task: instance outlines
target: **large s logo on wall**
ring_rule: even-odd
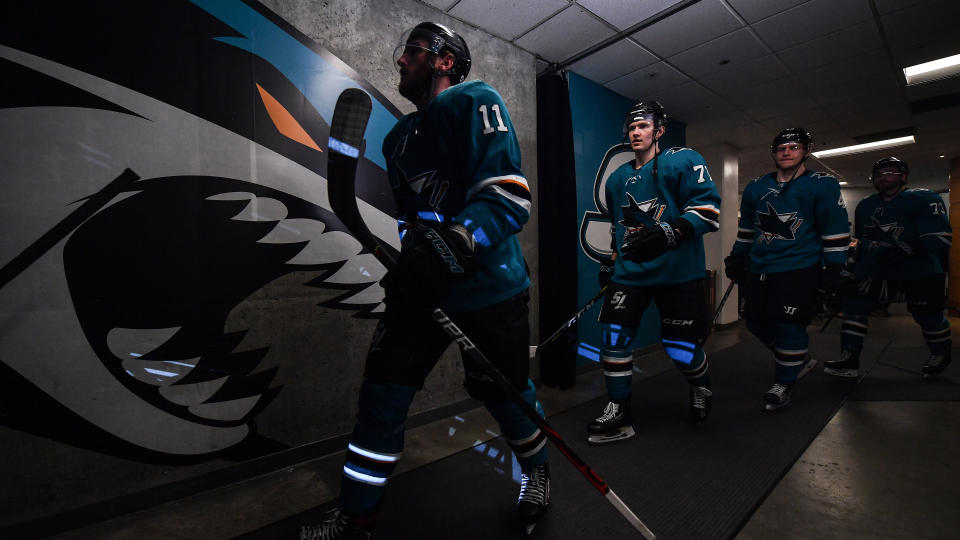
[[[634,158],[634,153],[628,143],[622,143],[610,147],[605,153],[597,172],[593,187],[593,198],[596,211],[588,210],[584,212],[580,227],[580,244],[582,252],[593,260],[599,262],[606,260],[613,255],[610,243],[610,220],[604,193],[607,179],[618,168]]]
[[[4,232],[0,249],[0,372],[5,396],[39,395],[69,413],[70,428],[118,438],[124,447],[168,455],[209,455],[251,439],[253,420],[284,388],[275,381],[283,365],[274,358],[261,320],[251,324],[243,308],[268,287],[301,287],[323,297],[320,304],[349,316],[376,317],[382,309],[381,266],[344,227],[330,209],[326,192],[326,147],[333,106],[344,88],[359,88],[371,94],[375,106],[365,135],[368,148],[377,149],[399,113],[383,96],[338,59],[285,26],[262,7],[238,1],[175,1],[59,4],[52,13],[33,7],[11,7],[0,26],[0,73],[8,90],[0,98],[0,160],[5,196],[0,206]],[[382,155],[369,150],[358,168],[358,203],[370,229],[388,245],[399,245]],[[44,434],[54,429],[30,423],[21,404],[1,420],[20,429]]]

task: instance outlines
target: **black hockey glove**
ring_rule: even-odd
[[[857,285],[857,279],[854,273],[850,271],[846,265],[835,263],[830,263],[825,266],[821,272],[820,281],[820,288],[823,293],[823,301],[831,310],[835,312],[839,310],[841,306],[843,298],[851,295],[855,293]]]
[[[732,281],[739,283],[742,283],[746,277],[748,272],[748,257],[743,254],[736,254],[732,253],[724,259],[726,277]]]
[[[423,311],[437,307],[445,298],[452,283],[465,279],[473,272],[473,257],[475,250],[475,242],[471,233],[462,224],[456,223],[443,227],[418,223],[406,233],[412,236],[405,240],[397,264],[384,278],[382,284],[385,290],[387,304],[407,310]]]
[[[878,266],[893,266],[898,265],[915,255],[916,251],[905,244],[899,243],[900,244],[891,245],[884,247],[877,251],[875,261]]]
[[[608,259],[601,261],[598,276],[598,283],[601,288],[608,286],[614,274],[614,270],[615,268],[613,259]]]
[[[674,249],[685,239],[694,236],[693,226],[686,219],[678,218],[671,223],[661,222],[654,225],[645,226],[635,229],[627,229],[620,251],[625,259],[636,262],[643,262],[655,259],[667,251]]]

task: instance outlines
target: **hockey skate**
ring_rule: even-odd
[[[859,352],[851,349],[842,349],[838,359],[831,361],[825,361],[824,366],[824,373],[839,377],[856,378],[859,374],[858,370],[859,366]]]
[[[525,534],[529,536],[549,506],[550,492],[549,463],[545,463],[521,472],[521,485],[517,505],[518,516],[525,529]]]
[[[328,513],[327,518],[318,525],[306,525],[301,527],[299,540],[367,540],[371,538],[373,517],[361,518],[350,517],[338,507]]]
[[[930,379],[934,377],[945,370],[952,360],[951,350],[948,349],[944,354],[940,355],[931,354],[926,363],[921,368],[923,379]]]
[[[694,422],[699,424],[705,421],[711,412],[712,400],[712,390],[707,386],[690,386],[689,394],[690,398],[690,410],[691,416]]]
[[[790,401],[792,390],[792,385],[787,385],[777,382],[765,393],[763,397],[765,404],[765,410],[770,411],[776,410],[787,405]]]
[[[609,401],[601,416],[593,420],[588,426],[588,442],[592,444],[603,444],[627,439],[633,437],[635,433],[632,423],[632,413],[629,399],[622,401]]]

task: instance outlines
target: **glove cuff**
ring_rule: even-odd
[[[682,218],[678,218],[670,223],[676,237],[676,243],[678,244],[682,241],[692,237],[696,234],[693,225],[687,220]]]
[[[469,258],[474,255],[476,248],[476,242],[474,237],[470,231],[462,224],[455,222],[447,227],[448,236],[463,257]]]

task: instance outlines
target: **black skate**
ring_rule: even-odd
[[[339,507],[330,511],[325,521],[317,525],[306,525],[301,527],[299,540],[366,540],[370,539],[372,532],[373,517],[357,518],[346,515]]]
[[[634,436],[635,432],[632,426],[632,413],[629,400],[622,401],[611,401],[605,407],[602,415],[591,422],[588,426],[588,442],[592,444],[602,444],[627,439]]]
[[[841,377],[856,378],[859,374],[858,370],[859,366],[859,351],[848,349],[842,349],[838,359],[831,361],[825,361],[824,366],[824,373],[835,376]]]
[[[788,404],[790,401],[792,390],[792,385],[787,385],[777,382],[765,393],[763,397],[765,404],[765,409],[768,411],[774,411]]]
[[[951,355],[951,351],[949,348],[943,355],[931,355],[927,361],[922,367],[921,371],[924,379],[930,379],[934,377],[945,370],[952,360]]]
[[[691,416],[694,422],[699,424],[705,421],[711,412],[712,400],[712,392],[709,386],[690,386],[689,397],[690,395],[690,410]]]
[[[529,536],[549,506],[550,492],[549,463],[545,463],[521,472],[521,485],[517,505],[518,518],[525,528],[525,534]]]

